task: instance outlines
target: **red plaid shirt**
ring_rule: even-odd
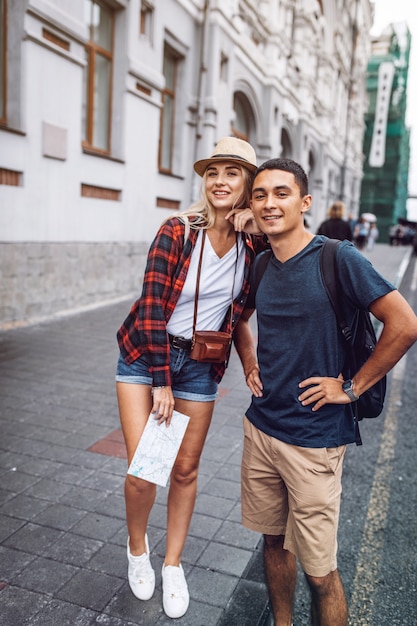
[[[187,240],[184,243],[185,226],[179,219],[174,217],[166,221],[159,230],[149,250],[143,283],[142,295],[133,305],[129,314],[117,334],[120,351],[128,365],[146,353],[151,362],[151,372],[154,386],[171,385],[170,362],[170,348],[167,330],[167,323],[171,316],[183,288],[189,267],[191,256],[197,240],[198,230],[190,230]],[[233,312],[232,329],[235,327],[244,307],[250,286],[249,281],[250,268],[255,255],[267,246],[263,237],[253,237],[243,233],[245,244],[245,266],[242,290],[234,301]],[[224,375],[226,364],[212,364],[212,376],[219,383]],[[227,314],[220,330],[226,330],[228,319]]]

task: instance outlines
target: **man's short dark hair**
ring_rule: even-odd
[[[308,194],[308,177],[301,165],[293,160],[288,158],[275,158],[268,160],[258,167],[254,175],[256,179],[258,174],[265,170],[280,170],[292,173],[296,182],[300,189],[300,193],[302,197]]]

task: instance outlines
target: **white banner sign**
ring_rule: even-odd
[[[385,160],[385,150],[387,125],[393,78],[394,74],[394,64],[391,62],[384,62],[379,65],[378,80],[378,86],[375,113],[374,127],[370,152],[369,157],[369,165],[372,167],[383,167]]]

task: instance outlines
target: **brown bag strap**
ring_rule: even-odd
[[[203,255],[206,233],[206,229],[202,229],[202,239],[201,246],[200,255],[197,273],[196,284],[196,291],[195,295],[194,308],[193,329],[192,336],[194,336],[196,326],[199,292],[199,287],[201,271]],[[233,296],[237,269],[238,257],[239,250],[238,249],[238,236],[235,232],[236,238],[236,256],[234,274],[233,276],[232,293],[231,309],[229,325],[230,325],[230,330],[231,332],[233,313]]]

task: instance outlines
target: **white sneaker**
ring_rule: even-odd
[[[177,566],[162,566],[162,573],[163,597],[163,607],[167,616],[171,618],[179,618],[185,614],[189,605],[189,595],[188,588],[183,569],[181,565]]]
[[[127,542],[128,574],[128,579],[131,590],[136,597],[141,600],[149,600],[153,595],[155,587],[155,574],[150,562],[149,553],[149,547],[147,535],[145,535],[146,552],[139,556],[134,556],[130,553],[129,536]]]

